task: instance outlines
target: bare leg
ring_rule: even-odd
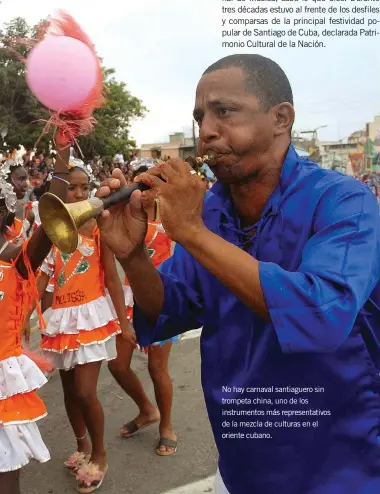
[[[148,369],[154,385],[156,400],[161,416],[161,420],[159,428],[160,436],[161,437],[176,441],[177,437],[173,430],[171,420],[171,414],[173,394],[173,387],[168,368],[169,357],[172,344],[169,342],[162,346],[150,346],[148,353]],[[160,446],[160,451],[165,452],[173,451],[173,448],[164,446]]]
[[[75,393],[81,409],[85,423],[91,439],[92,447],[91,462],[96,463],[103,472],[106,465],[106,453],[104,443],[104,413],[100,402],[97,396],[97,383],[102,362],[98,361],[76,366],[75,371]]]
[[[0,473],[0,494],[20,494],[20,470],[13,471],[4,473]]]
[[[123,339],[121,334],[116,336],[117,352],[117,358],[108,362],[108,368],[115,379],[120,386],[133,400],[139,408],[139,415],[133,420],[138,428],[143,427],[160,419],[159,411],[150,401],[144,390],[140,381],[130,366],[133,352],[133,347]],[[124,438],[130,436],[126,427],[121,428],[121,434]]]
[[[75,391],[75,369],[67,371],[60,370],[60,374],[64,395],[64,400],[66,411],[77,441],[77,451],[87,453],[91,452],[91,447],[86,435],[86,427],[81,409],[76,398]]]

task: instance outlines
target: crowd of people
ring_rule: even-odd
[[[36,149],[27,149],[21,144],[18,149],[14,149],[11,153],[0,150],[0,166],[7,161],[11,160],[15,160],[23,164],[28,176],[28,193],[27,198],[35,197],[35,189],[39,189],[48,179],[53,170],[56,159],[56,150],[49,150],[48,154]],[[162,161],[166,161],[171,158],[167,156],[158,157],[156,152],[152,150],[151,157],[143,158],[139,157],[139,152],[134,152],[128,161],[121,152],[115,154],[114,158],[110,161],[105,161],[99,156],[86,160],[82,160],[91,171],[92,181],[91,187],[95,188],[102,182],[111,176],[114,169],[118,168],[122,170],[126,178],[128,183],[132,182],[134,172],[141,167],[144,166],[148,168]],[[215,183],[215,178],[205,164],[198,172],[208,189]],[[78,158],[78,154],[73,147],[70,152],[73,158]]]

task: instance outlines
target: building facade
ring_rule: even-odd
[[[179,158],[183,159],[189,156],[196,156],[196,148],[197,142],[194,143],[193,138],[186,138],[183,132],[177,132],[169,135],[169,142],[158,143],[142,144],[141,149],[141,157],[146,158],[151,157],[164,159],[175,158]]]

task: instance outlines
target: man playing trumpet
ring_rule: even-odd
[[[202,382],[208,412],[220,456],[216,493],[311,494],[377,492],[380,488],[379,460],[380,456],[379,425],[380,408],[378,323],[379,319],[378,282],[380,275],[380,220],[376,198],[364,185],[299,157],[290,140],[295,115],[291,88],[287,77],[275,62],[257,55],[233,55],[218,61],[206,70],[197,87],[194,116],[200,126],[199,155],[216,152],[216,162],[211,168],[218,180],[207,197],[202,182],[186,162],[176,158],[156,166],[134,180],[152,188],[159,202],[162,225],[176,246],[174,255],[155,270],[144,245],[148,219],[142,207],[145,192],[135,191],[128,205],[119,205],[103,213],[100,227],[105,241],[121,262],[134,294],[134,325],[141,347],[201,326]],[[125,183],[121,172],[117,170],[99,193],[105,196]],[[253,405],[251,399],[265,396],[265,404]],[[300,397],[293,392],[297,388],[310,390]]]

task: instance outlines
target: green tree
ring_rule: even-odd
[[[147,110],[139,99],[135,97],[128,91],[124,82],[118,82],[114,76],[115,71],[112,69],[104,69],[105,90],[106,102],[104,106],[94,112],[94,116],[97,121],[94,131],[90,134],[79,139],[79,144],[84,155],[89,157],[96,155],[112,157],[115,153],[120,151],[127,155],[129,150],[134,149],[137,144],[129,137],[130,127],[133,119],[144,115]]]
[[[24,19],[16,18],[6,25],[0,32],[1,41],[0,46],[0,127],[5,126],[9,129],[6,139],[9,148],[16,148],[19,144],[23,144],[27,147],[33,147],[43,128],[43,123],[36,123],[39,119],[46,120],[50,115],[40,104],[28,89],[25,78],[25,65],[9,48],[15,47],[12,40],[28,38],[34,35],[34,29],[30,28]],[[26,56],[29,48],[19,43],[17,50],[22,56]],[[47,136],[42,139],[41,144],[46,144],[48,140]]]
[[[14,40],[30,38],[34,38],[37,33],[37,26],[31,28],[23,18],[17,18],[4,25],[0,32],[0,128],[6,126],[8,130],[8,134],[5,139],[9,149],[16,148],[22,143],[26,148],[33,148],[38,140],[38,148],[46,152],[48,148],[48,143],[52,138],[52,134],[41,136],[45,123],[49,118],[49,111],[41,105],[28,89],[25,77],[25,65],[10,48],[15,47]],[[95,155],[112,157],[118,151],[128,154],[130,150],[135,148],[136,144],[130,137],[130,127],[133,119],[143,117],[147,110],[139,99],[135,97],[128,91],[125,83],[116,80],[113,69],[104,68],[105,91],[106,101],[103,107],[93,112],[97,122],[94,131],[88,136],[80,137],[78,141],[85,158],[91,158]],[[17,44],[17,51],[22,57],[26,57],[30,47],[24,44]],[[49,77],[49,67],[46,67],[46,77]],[[0,137],[0,149],[2,144]]]

